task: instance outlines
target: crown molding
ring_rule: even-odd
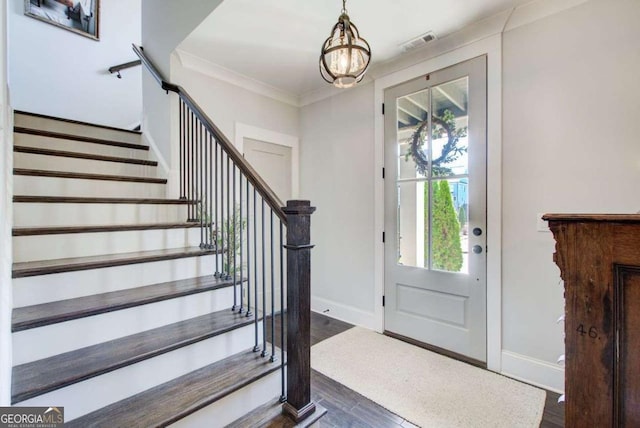
[[[535,0],[518,7],[506,10],[465,27],[455,32],[438,39],[421,48],[393,58],[383,63],[373,66],[368,72],[364,82],[378,79],[402,70],[486,38],[509,31],[582,4],[590,0]],[[300,95],[300,105],[304,106],[333,96],[344,91],[333,87],[326,87]]]
[[[298,95],[279,89],[265,83],[241,74],[218,65],[189,52],[176,48],[175,53],[178,60],[182,66],[189,69],[219,80],[226,82],[250,91],[276,100],[296,107],[300,107]]]
[[[364,84],[415,65],[430,59],[497,34],[501,34],[577,6],[590,0],[534,0],[520,6],[506,10],[467,26],[455,32],[435,40],[422,48],[406,53],[374,66],[370,69],[362,82]],[[329,85],[299,95],[279,89],[260,81],[248,77],[225,68],[185,51],[177,49],[176,53],[181,64],[185,67],[209,76],[291,105],[297,107],[302,107],[342,93],[347,89],[339,89]]]
[[[535,0],[515,8],[510,18],[506,24],[503,32],[507,32],[519,27],[526,25],[552,15],[559,13],[563,11],[577,6],[589,0]]]

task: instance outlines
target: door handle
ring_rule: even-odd
[[[478,245],[474,245],[472,249],[473,253],[478,254],[482,253],[483,249],[482,250],[482,246]]]

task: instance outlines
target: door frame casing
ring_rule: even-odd
[[[375,257],[374,286],[375,329],[382,334],[384,330],[384,309],[382,305],[385,285],[384,262],[384,245],[380,238],[384,231],[384,180],[381,173],[384,163],[384,118],[381,107],[384,101],[384,91],[388,88],[482,55],[487,55],[487,309],[487,369],[497,372],[501,372],[502,339],[501,235],[502,213],[502,112],[502,34],[497,34],[427,60],[397,72],[376,79],[374,83],[375,116],[374,165],[375,188],[374,201],[374,227]]]
[[[235,124],[235,147],[242,153],[244,153],[244,139],[248,138],[268,143],[287,147],[291,148],[291,185],[292,199],[296,200],[299,196],[300,181],[299,183],[299,138],[294,136],[237,122]],[[285,200],[280,202],[286,203]]]

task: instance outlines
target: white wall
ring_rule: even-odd
[[[637,79],[640,74],[640,25],[640,2],[634,0],[592,1],[505,33],[503,47],[503,343],[504,350],[550,362],[563,352],[562,327],[554,322],[563,311],[562,288],[558,286],[559,271],[553,263],[554,242],[550,233],[535,231],[538,212],[585,212],[628,213],[640,210],[640,200],[637,187],[640,182],[640,102],[640,86]]]
[[[171,55],[176,48],[223,0],[192,0],[186,1],[164,0],[142,0],[142,45],[146,54],[153,62],[165,79],[173,82],[173,78],[170,74],[171,70]],[[166,161],[171,163],[171,146],[176,137],[177,129],[172,128],[172,109],[176,102],[175,96],[167,96],[146,70],[143,73],[143,96],[144,110],[142,128],[148,140]]]
[[[374,299],[374,170],[374,84],[370,83],[302,108],[300,120],[302,137],[301,144],[301,198],[310,200],[318,208],[312,217],[312,241],[316,246],[312,251],[312,310],[322,312],[329,308],[328,315],[369,326],[373,325]]]
[[[24,15],[24,1],[9,1],[9,81],[12,93],[12,104],[15,109],[126,128],[140,124],[142,110],[141,67],[136,67],[122,72],[123,79],[118,79],[106,71],[112,66],[137,59],[131,48],[132,43],[140,44],[141,28],[141,0],[110,0],[101,2],[100,15],[99,42]]]
[[[2,190],[0,194],[0,347],[0,406],[9,406],[11,402],[11,372],[12,368],[11,323],[12,299],[12,282],[11,278],[12,260],[12,191],[13,187],[12,172],[12,119],[10,115],[7,81],[7,34],[6,29],[7,3],[3,2],[0,6],[0,159],[0,183],[2,183]]]
[[[236,122],[292,136],[299,136],[299,109],[291,105],[251,91],[244,88],[218,79],[211,75],[183,66],[178,58],[174,55],[172,60],[171,73],[174,82],[184,87],[216,125],[231,142],[235,142],[235,126]]]
[[[580,4],[574,1],[566,10],[537,15],[529,13],[532,7],[517,14],[519,23],[503,35],[502,111],[489,105],[491,114],[502,114],[502,234],[502,372],[554,389],[562,389],[563,370],[554,362],[563,351],[562,326],[555,323],[564,306],[558,271],[553,262],[554,243],[550,233],[536,231],[537,215],[546,212],[635,212],[640,210],[640,201],[636,187],[640,179],[640,150],[636,140],[640,134],[639,103],[640,50],[637,43],[640,38],[640,3],[636,0],[618,0],[607,2],[593,0]],[[372,214],[375,174],[371,140],[374,124],[374,106],[370,85],[303,107],[301,111],[301,194],[319,207],[313,218],[313,239],[317,246],[312,253],[312,291],[315,310],[332,309],[328,314],[366,325],[373,307],[373,268],[382,262],[373,256],[375,235]],[[540,1],[547,11],[554,4]]]

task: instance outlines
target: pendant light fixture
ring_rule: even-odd
[[[343,7],[337,23],[333,28],[331,34],[323,44],[319,62],[321,76],[326,81],[339,88],[349,88],[362,80],[370,62],[371,56],[371,50],[366,40],[360,37],[357,28],[351,21],[346,10],[346,0],[343,0]]]

